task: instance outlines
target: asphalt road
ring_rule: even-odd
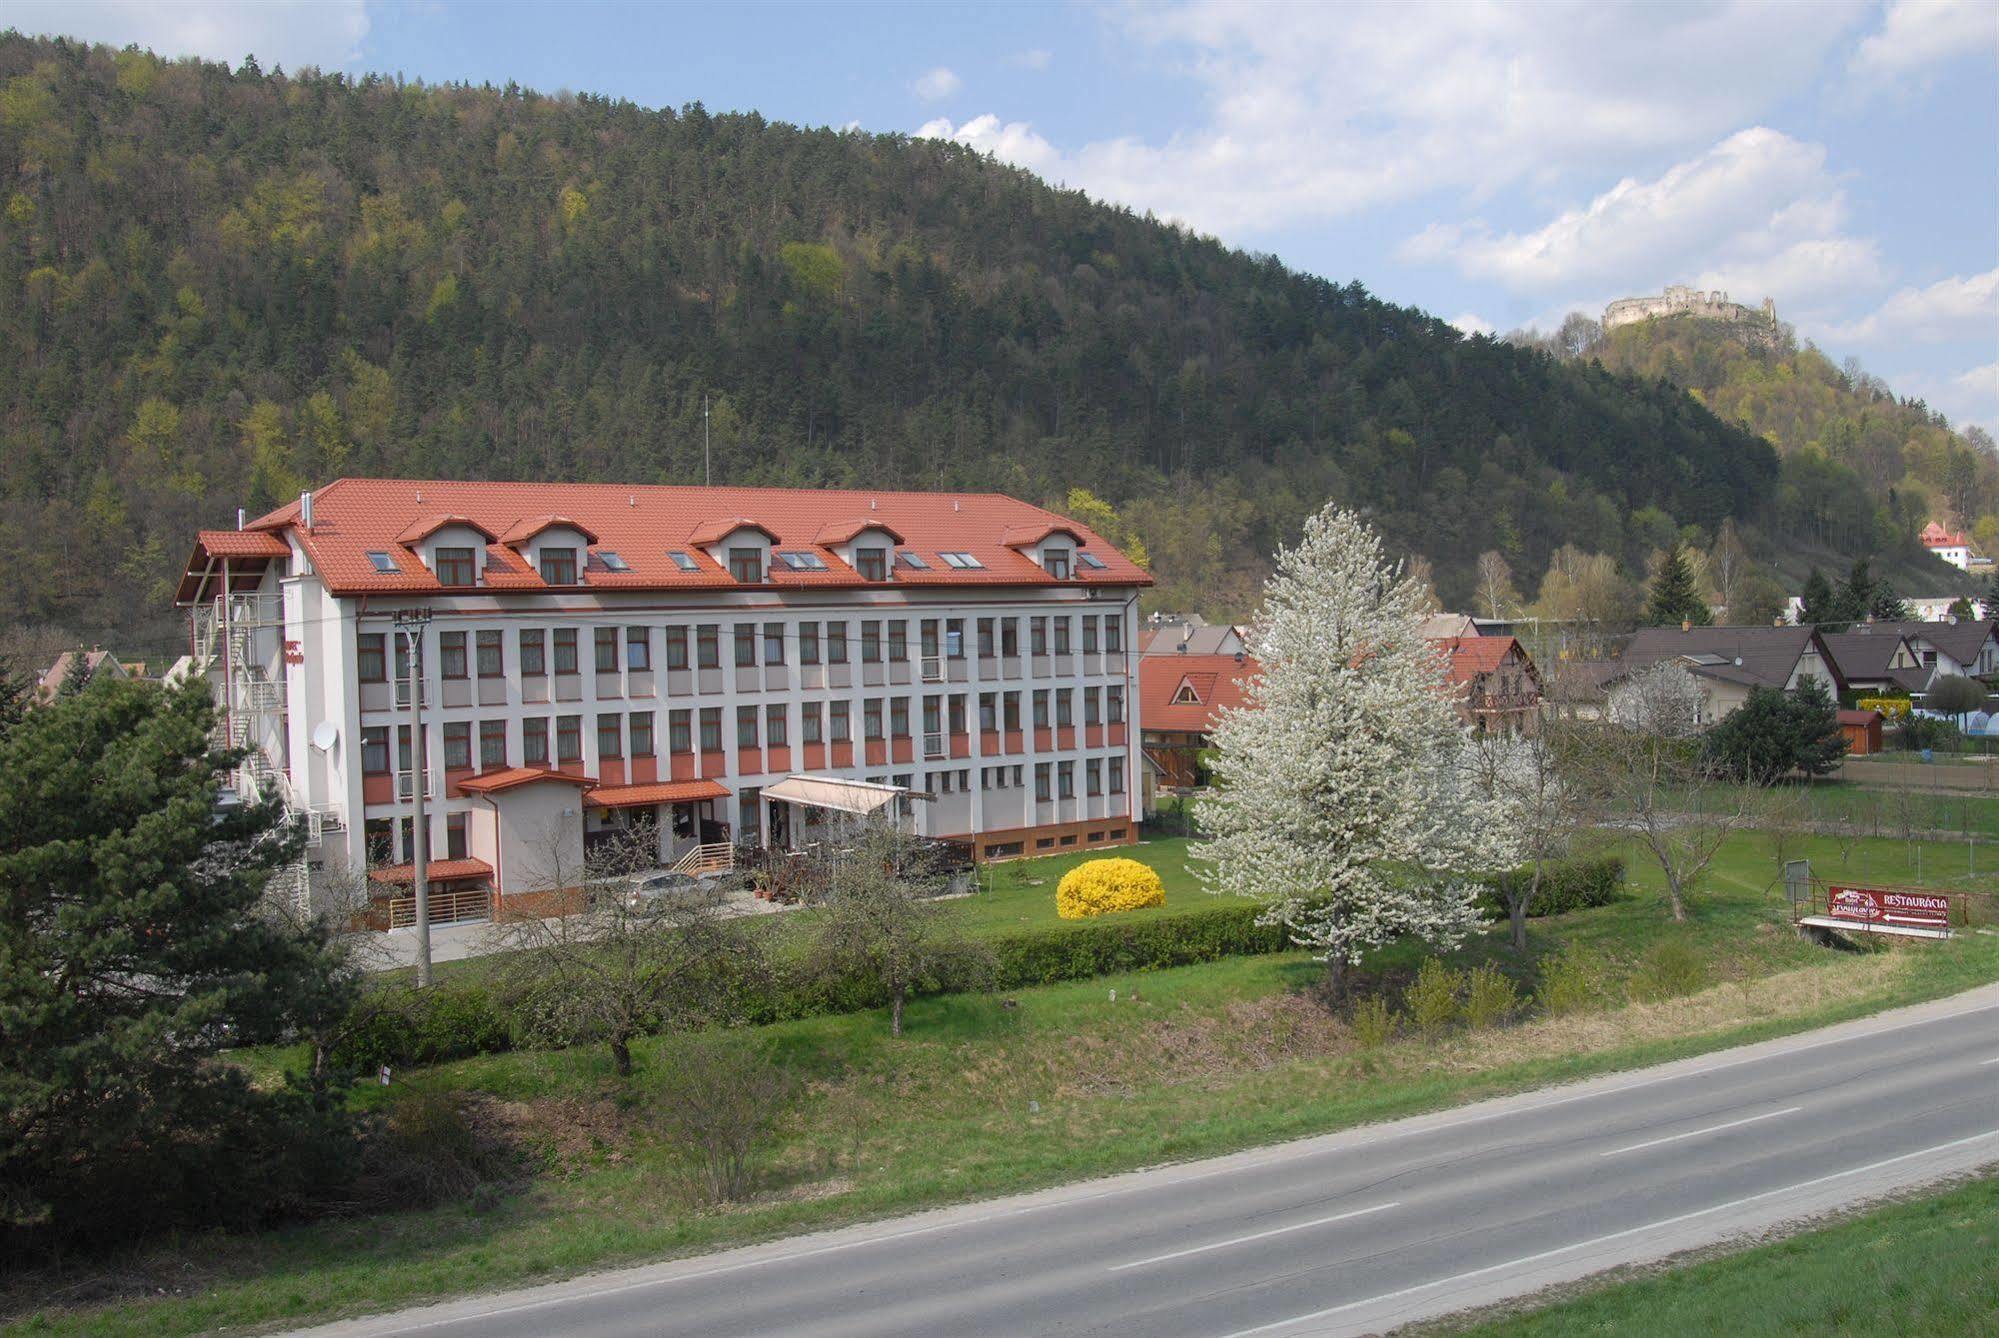
[[[1309,1140],[858,1227],[338,1324],[317,1335],[537,1336],[686,1335],[1143,1335],[1152,1338],[1368,1333],[1739,1235],[1999,1161],[1999,986],[1787,1039]]]

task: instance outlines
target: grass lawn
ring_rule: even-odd
[[[1865,1334],[1891,1338],[1999,1334],[1999,1178],[1983,1178],[1944,1192],[1888,1206],[1820,1230],[1609,1286],[1528,1313],[1465,1327],[1451,1324],[1419,1327],[1415,1332],[1473,1334],[1480,1338],[1567,1338],[1571,1335],[1647,1335],[1725,1334],[1732,1338],[1766,1338],[1802,1334]]]
[[[1430,1039],[1403,1036],[1369,1051],[1312,994],[1322,970],[1299,952],[1015,992],[1009,998],[950,996],[913,1001],[905,1040],[891,1040],[881,1013],[818,1018],[721,1034],[716,1044],[756,1049],[800,1080],[769,1147],[756,1197],[724,1208],[703,1203],[654,1116],[673,1065],[671,1042],[649,1038],[637,1047],[638,1074],[620,1085],[602,1047],[487,1056],[400,1075],[395,1089],[362,1088],[363,1103],[407,1101],[411,1089],[447,1093],[477,1130],[508,1140],[528,1168],[522,1178],[426,1211],[386,1212],[247,1236],[211,1235],[56,1274],[17,1275],[0,1285],[0,1313],[32,1333],[155,1334],[302,1321],[702,1250],[1286,1139],[1798,1030],[1999,979],[1999,936],[1967,935],[1948,943],[1839,954],[1802,943],[1789,931],[1768,837],[1745,835],[1726,851],[1691,924],[1670,924],[1654,876],[1633,860],[1634,895],[1610,906],[1534,923],[1531,951],[1517,958],[1495,930],[1453,954],[1460,964],[1488,960],[1527,983],[1540,953],[1571,939],[1595,946],[1614,966],[1600,1011]],[[1677,938],[1699,949],[1710,984],[1662,1002],[1628,1003],[1624,980],[1654,946]],[[1366,964],[1361,985],[1395,994],[1422,954],[1402,944]],[[1020,915],[1054,889],[1031,864],[1019,864]],[[1868,857],[1884,873],[1907,851],[1883,841]]]

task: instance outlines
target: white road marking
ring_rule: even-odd
[[[1995,1064],[1999,1064],[1999,1057],[1995,1057],[1981,1062],[1980,1066],[1987,1066]]]
[[[1804,1107],[1796,1106],[1784,1109],[1638,1143],[1600,1153],[1600,1157],[1609,1157],[1645,1149],[1746,1125],[1781,1116],[1800,1112]]]
[[[1603,1243],[1660,1229],[1776,1196],[1798,1191],[1999,1136],[1997,1129],[1794,1184],[1512,1260],[1247,1329],[1233,1331],[1222,1338],[1248,1338],[1425,1291],[1521,1267]]]
[[[1117,1265],[1108,1266],[1108,1271],[1116,1272],[1174,1260],[1214,1250],[1226,1248],[1291,1232],[1357,1218],[1400,1206],[1399,1200],[1313,1220],[1270,1229],[1242,1236],[1189,1248]]]

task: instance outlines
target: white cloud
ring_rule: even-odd
[[[1495,333],[1496,326],[1473,312],[1465,312],[1450,319],[1449,324],[1467,336]]]
[[[6,11],[6,23],[26,33],[70,36],[122,47],[135,44],[165,57],[194,56],[236,64],[253,53],[263,68],[295,70],[308,64],[334,70],[357,62],[371,23],[363,0],[174,0],[98,0],[87,4],[69,0],[12,0]]]
[[[1025,122],[1002,123],[996,116],[985,114],[955,126],[948,118],[935,118],[917,129],[915,137],[951,140],[993,155],[1001,160],[1056,179],[1062,166],[1062,156],[1055,146],[1037,133]]]
[[[1861,77],[1881,83],[1896,80],[1959,57],[1980,54],[1990,58],[1999,48],[1999,10],[1988,0],[1898,0],[1887,9],[1881,28],[1858,44],[1849,67]]]
[[[1442,188],[1487,194],[1520,181],[1542,183],[1576,169],[1601,173],[1646,152],[1678,152],[1739,126],[1818,76],[1828,53],[1865,11],[1855,0],[1815,6],[1763,5],[1614,7],[1574,0],[1558,5],[1481,0],[1431,5],[1375,3],[1322,7],[1242,0],[1195,0],[1164,8],[1137,7],[1115,11],[1121,30],[1193,83],[1205,110],[1193,128],[1150,137],[1130,136],[1059,148],[1053,171],[1093,193],[1237,239],[1351,215]],[[1044,157],[1027,165],[1046,170],[1048,141],[1038,135],[1019,139]]]
[[[1584,206],[1567,210],[1532,232],[1496,234],[1481,224],[1434,225],[1405,242],[1398,255],[1407,262],[1451,262],[1469,277],[1496,282],[1513,291],[1548,296],[1564,292],[1635,294],[1675,281],[1728,290],[1738,300],[1754,303],[1768,294],[1783,303],[1811,305],[1881,282],[1882,268],[1877,243],[1842,232],[1846,211],[1843,191],[1827,167],[1825,149],[1759,126],[1735,134],[1649,181],[1625,178]]]
[[[1038,48],[1021,51],[1012,58],[1012,64],[1035,71],[1045,71],[1052,65],[1053,55],[1050,51]]]
[[[1908,370],[1885,378],[1898,394],[1922,399],[1929,407],[1943,413],[1959,430],[1974,423],[1999,438],[1999,361],[1974,367],[1961,373],[1937,375],[1921,370]]]
[[[958,92],[963,86],[961,78],[949,68],[940,66],[930,70],[913,82],[912,91],[923,101],[936,101]]]
[[[1859,320],[1829,329],[1829,337],[1861,344],[1892,340],[1900,342],[1934,342],[1999,335],[1999,267],[1981,274],[1953,276],[1921,288],[1905,287],[1888,298],[1878,309]]]

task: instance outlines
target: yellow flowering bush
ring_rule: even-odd
[[[1064,919],[1078,919],[1109,913],[1162,905],[1165,899],[1161,877],[1150,867],[1130,858],[1104,858],[1087,861],[1065,874],[1058,885],[1056,897],[1058,916]]]
[[[1908,713],[1912,704],[1909,698],[1867,697],[1858,699],[1856,705],[1859,710],[1873,710],[1882,714],[1886,719],[1895,720]]]

